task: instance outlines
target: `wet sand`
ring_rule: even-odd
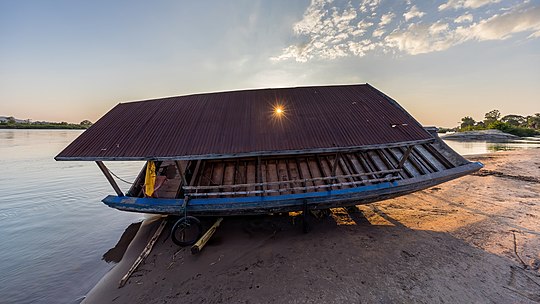
[[[168,229],[161,235],[152,252],[123,288],[117,288],[119,280],[127,271],[157,227],[156,222],[145,221],[121,261],[87,296],[85,303],[365,303],[413,302],[418,303],[536,303],[540,300],[540,148],[496,153],[467,158],[483,162],[486,167],[478,173],[403,197],[348,209],[336,208],[329,217],[311,218],[311,232],[302,234],[300,217],[287,216],[237,217],[225,219],[207,247],[199,255],[191,255],[189,248],[180,248],[171,242]]]

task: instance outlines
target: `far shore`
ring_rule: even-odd
[[[59,129],[63,130],[70,129],[79,130],[83,130],[88,128],[88,126],[86,126],[75,124],[69,124],[65,125],[57,124],[52,125],[46,124],[47,125],[31,124],[15,124],[11,125],[7,124],[0,124],[0,129],[40,129],[38,130],[45,129],[50,130],[55,129]]]
[[[156,303],[175,302],[198,303],[337,303],[354,302],[377,303],[383,302],[458,303],[482,302],[505,303],[534,303],[540,301],[540,257],[537,252],[540,247],[540,186],[540,149],[527,149],[470,156],[466,158],[484,163],[485,168],[474,174],[399,198],[348,208],[334,208],[330,217],[313,219],[311,232],[303,234],[299,222],[294,216],[284,215],[225,218],[206,248],[199,255],[192,255],[188,247],[181,248],[173,244],[169,236],[170,223],[145,261],[132,276],[124,288],[118,288],[118,283],[143,249],[157,227],[155,219],[144,222],[119,263],[90,291],[83,303]],[[206,226],[213,220],[207,219]]]
[[[447,140],[464,141],[478,141],[499,142],[503,142],[519,140],[524,138],[507,133],[505,133],[499,130],[489,129],[491,130],[485,130],[469,131],[441,134],[439,135],[441,139]]]

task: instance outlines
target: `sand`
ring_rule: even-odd
[[[121,261],[87,296],[85,303],[392,303],[396,302],[435,303],[535,303],[540,301],[540,148],[493,153],[468,158],[483,162],[486,167],[478,173],[403,197],[348,209],[336,208],[329,217],[311,219],[311,232],[302,234],[300,217],[288,216],[237,217],[225,219],[207,247],[199,255],[191,255],[189,248],[180,248],[171,242],[168,228],[155,246],[151,254],[123,288],[117,288],[119,281],[152,235],[157,222],[145,221]]]

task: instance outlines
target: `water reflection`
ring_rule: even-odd
[[[444,140],[451,148],[462,155],[469,155],[482,154],[500,151],[505,151],[523,149],[540,148],[540,139],[536,138],[525,138],[525,139],[513,141],[503,142],[472,141],[464,141],[448,140]]]

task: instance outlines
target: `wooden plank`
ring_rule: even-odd
[[[118,196],[124,196],[124,195],[116,182],[113,178],[111,174],[108,169],[102,161],[96,161],[96,163],[111,185],[114,190]]]
[[[441,171],[446,169],[445,165],[442,163],[427,150],[424,146],[420,145],[419,146],[415,146],[415,147],[418,151],[426,160],[428,162],[434,167],[436,168],[436,171]]]
[[[375,150],[381,160],[385,164],[387,169],[394,169],[396,168],[393,163],[391,163],[387,156],[381,151],[383,150],[378,149],[376,150]]]
[[[256,161],[248,161],[246,167],[246,184],[250,184],[257,183],[257,174],[258,174],[256,166]],[[254,185],[253,188],[254,189],[247,188],[247,187],[251,187],[253,186],[247,186],[246,185],[246,190],[256,190],[255,187]]]
[[[321,173],[321,176],[325,176],[326,177],[328,176],[327,172],[324,167],[321,158],[321,156],[316,154],[315,157],[316,163],[320,173]],[[329,180],[325,179],[324,181],[327,185],[333,183]],[[330,187],[330,191],[331,190],[334,188]],[[331,179],[334,179],[332,176]]]
[[[202,160],[197,160],[196,163],[195,168],[190,180],[189,185],[192,186],[196,184],[198,177],[199,179],[200,172],[202,168],[201,167]]]
[[[298,175],[301,180],[304,180],[302,183],[302,187],[303,185],[304,189],[307,185],[307,183],[304,179],[304,170],[301,165],[301,163],[299,160],[299,158],[295,158],[296,167],[297,169]],[[307,166],[307,162],[301,162],[306,166]],[[304,193],[308,191],[305,189],[303,191]]]
[[[365,172],[370,173],[368,176],[370,178],[376,178],[376,177],[373,173],[374,170],[373,169],[366,160],[365,155],[364,157],[364,152],[357,152],[356,155]]]
[[[424,147],[435,157],[444,165],[446,169],[449,169],[455,167],[451,162],[438,151],[437,150],[432,144],[425,144]]]
[[[336,175],[337,165],[338,162],[340,158],[341,157],[339,152],[337,152],[334,157],[334,160],[332,164],[331,175],[334,176]]]
[[[428,170],[431,173],[439,171],[436,166],[433,165],[417,148],[418,147],[413,147],[413,151],[412,152],[413,154],[421,164],[425,166]]]
[[[122,278],[119,282],[119,288],[123,287],[127,282],[132,274],[150,253],[154,245],[158,239],[162,232],[167,222],[167,218],[165,216],[162,220],[156,231],[150,240],[134,263],[126,274]]]

